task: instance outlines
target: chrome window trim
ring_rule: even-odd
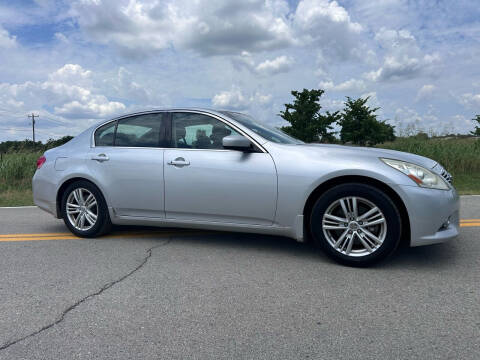
[[[150,148],[148,149],[156,148],[160,148],[158,147],[130,147],[108,146],[97,146],[95,143],[95,134],[98,129],[112,122],[113,122],[127,118],[141,115],[154,114],[167,112],[169,111],[163,110],[151,110],[153,111],[148,111],[128,114],[117,117],[100,124],[93,129],[91,136],[91,148],[100,147],[104,148],[106,147],[127,148]]]
[[[127,149],[145,149],[166,150],[176,150],[181,151],[185,150],[190,151],[207,151],[226,152],[238,152],[238,150],[222,149],[203,149],[183,148],[179,148],[171,147],[167,148],[161,147],[135,147],[115,146],[94,146],[97,148],[106,148]]]
[[[227,125],[231,127],[236,131],[244,136],[257,146],[263,153],[268,153],[264,147],[262,146],[254,139],[244,131],[237,126],[233,124],[227,120],[215,114],[204,111],[196,110],[183,110],[172,110],[168,112],[173,113],[189,113],[200,114],[212,117]],[[228,151],[237,151],[239,150],[217,149],[188,149],[191,150],[207,150]],[[178,149],[185,150],[185,148],[179,148],[173,147],[169,149]],[[173,118],[172,121],[173,123]]]
[[[112,122],[135,116],[151,114],[164,113],[176,113],[174,112],[189,113],[200,114],[212,117],[231,127],[238,132],[244,136],[257,146],[263,153],[269,153],[262,145],[243,130],[234,124],[225,119],[218,115],[207,111],[202,110],[182,109],[173,109],[171,110],[156,110],[134,113],[126,115],[121,116],[110,120],[103,123],[94,128],[91,135],[91,148],[99,147],[100,148],[125,148],[136,149],[140,148],[153,149],[159,149],[172,150],[176,149],[185,150],[230,151],[237,151],[239,150],[217,149],[193,149],[185,148],[167,147],[169,148],[161,147],[131,147],[109,146],[96,146],[95,141],[95,134],[97,130],[101,127],[106,125]]]

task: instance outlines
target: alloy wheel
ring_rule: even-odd
[[[387,223],[384,214],[373,202],[361,197],[350,196],[341,198],[335,201],[326,209],[322,221],[322,227],[323,233],[329,244],[337,251],[345,255],[355,257],[365,256],[373,253],[381,247],[385,239],[387,232]]]
[[[92,228],[97,221],[99,207],[96,199],[92,192],[84,188],[75,188],[69,195],[66,202],[66,211],[67,217],[71,225],[76,229],[82,231],[86,231]]]

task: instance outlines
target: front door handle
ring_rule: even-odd
[[[91,158],[91,160],[95,160],[99,162],[109,161],[109,157],[105,154],[101,153],[103,154],[93,155]]]
[[[171,165],[179,167],[188,166],[190,165],[190,162],[185,160],[183,157],[179,157],[169,162],[168,161],[168,165]]]

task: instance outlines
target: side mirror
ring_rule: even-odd
[[[225,149],[233,150],[246,151],[252,151],[253,149],[253,145],[250,140],[249,140],[245,137],[241,135],[231,135],[224,137],[222,141],[222,144]]]

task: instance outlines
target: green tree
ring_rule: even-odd
[[[28,139],[20,141],[6,141],[0,143],[0,153],[28,152],[37,151],[45,151],[52,148],[62,145],[74,138],[71,136],[65,136],[59,139],[50,139],[44,144],[40,141],[34,142]]]
[[[475,130],[470,133],[475,136],[480,136],[480,115],[475,115],[477,116],[473,119],[471,120],[478,123],[478,126],[475,126]]]
[[[293,104],[285,104],[285,111],[281,111],[279,115],[291,124],[280,129],[286,133],[296,138],[306,142],[313,142],[317,141],[328,142],[336,141],[335,140],[332,124],[339,120],[340,116],[338,111],[333,113],[328,112],[324,115],[320,114],[321,106],[319,102],[320,98],[325,90],[315,89],[309,90],[304,88],[302,92],[292,90],[291,94],[295,97]]]
[[[340,137],[342,142],[351,142],[354,144],[365,146],[366,145],[370,146],[387,141],[392,141],[395,139],[394,130],[394,126],[388,124],[384,121],[378,121],[376,111],[380,108],[370,108],[366,103],[370,97],[354,99],[347,97],[344,109],[342,113],[339,122],[341,126]]]

